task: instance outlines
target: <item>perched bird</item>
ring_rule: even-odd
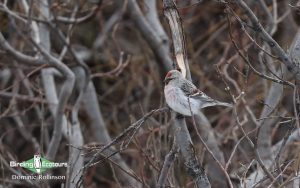
[[[200,111],[200,109],[211,106],[221,106],[232,107],[232,104],[227,103],[218,101],[211,98],[201,91],[190,81],[184,78],[180,72],[176,70],[170,70],[166,75],[164,81],[165,82],[164,93],[166,101],[169,107],[176,112],[186,116],[191,116],[193,114],[198,114]],[[188,100],[189,97],[189,102]],[[189,104],[190,101],[190,106]],[[192,114],[191,113],[192,110]]]

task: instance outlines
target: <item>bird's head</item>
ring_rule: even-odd
[[[171,80],[175,80],[181,78],[182,76],[182,74],[177,70],[172,70],[168,72],[165,77],[164,82],[166,84],[168,84]]]

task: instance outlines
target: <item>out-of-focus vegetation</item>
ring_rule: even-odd
[[[46,9],[50,10],[51,19],[43,16],[43,11],[37,1],[24,0],[29,7],[27,11],[22,1],[8,1],[6,7],[3,0],[0,3],[0,31],[9,44],[20,52],[33,57],[43,57],[40,51],[32,43],[34,31],[30,24],[37,23],[38,30],[43,26],[49,30],[49,54],[58,59],[71,70],[82,67],[67,48],[72,48],[85,65],[85,74],[90,71],[89,79],[94,86],[96,98],[92,103],[101,109],[97,117],[90,114],[95,109],[86,101],[90,95],[84,95],[80,104],[78,115],[83,142],[81,146],[76,147],[86,164],[97,151],[150,111],[166,106],[163,94],[163,79],[167,69],[155,54],[128,12],[127,1],[113,1],[105,0],[97,2],[87,1],[52,1]],[[297,105],[293,99],[295,93],[292,87],[285,85],[274,93],[283,92],[276,96],[279,102],[269,103],[268,98],[274,82],[255,74],[254,69],[270,77],[294,82],[291,75],[277,58],[267,56],[272,52],[252,28],[247,16],[232,0],[226,4],[215,1],[185,1],[177,0],[177,6],[184,28],[187,54],[193,82],[200,89],[208,95],[221,101],[232,102],[235,97],[237,101],[235,107],[237,114],[233,114],[233,109],[217,107],[203,109],[204,119],[209,122],[197,121],[202,137],[224,167],[229,160],[226,169],[234,186],[247,185],[247,177],[260,169],[255,152],[241,130],[237,125],[236,116],[238,117],[246,133],[254,144],[261,156],[266,156],[262,146],[268,146],[271,151],[278,151],[276,144],[285,139],[288,140],[288,135],[297,129]],[[2,187],[62,187],[63,181],[48,181],[32,184],[22,180],[12,180],[10,175],[18,173],[26,175],[31,173],[21,168],[9,168],[9,160],[26,161],[36,153],[46,156],[52,136],[56,118],[48,107],[52,105],[44,88],[50,87],[42,80],[43,69],[48,69],[50,65],[31,66],[18,60],[6,49],[0,46],[0,129],[1,183]],[[150,116],[142,127],[134,134],[128,147],[120,152],[117,162],[112,162],[104,157],[99,164],[86,169],[81,178],[83,187],[127,187],[129,182],[142,187],[155,187],[165,158],[172,146],[174,134],[173,123],[169,111]],[[299,27],[296,2],[277,0],[261,0],[266,4],[265,10],[259,1],[245,0],[265,28],[273,27],[269,33],[285,51],[289,50]],[[275,158],[277,153],[272,153],[273,165],[265,164],[274,177],[281,176],[271,187],[286,184],[289,188],[296,184],[293,178],[299,178],[299,149],[298,142],[289,142],[283,146],[279,158]],[[205,169],[212,187],[229,187],[223,172],[209,153],[205,149],[193,127],[191,118],[186,118],[197,156]],[[72,116],[75,103],[83,89],[75,86],[63,112],[67,120],[67,130],[60,143],[56,156],[52,161],[58,162],[69,161],[70,151],[73,145],[68,135],[72,135],[71,127],[75,125]],[[194,187],[192,179],[186,170],[180,152],[171,168],[166,184],[171,187]],[[157,1],[158,16],[164,29],[171,39],[168,23],[164,17],[162,1]],[[54,79],[58,97],[66,78],[55,74]],[[76,18],[84,17],[91,14],[86,20],[72,23],[61,21],[55,17]],[[265,187],[272,182],[266,174],[256,187]],[[60,168],[48,172],[58,175],[69,175],[66,168]],[[240,57],[232,42],[236,42],[240,52],[251,62],[250,66]],[[149,11],[144,1],[139,1],[139,6],[145,15]],[[265,141],[262,132],[264,126],[271,127],[266,132],[270,139]],[[172,45],[170,42],[171,51],[168,55],[174,59]],[[108,131],[109,139],[100,133]],[[80,76],[75,83],[85,80]],[[270,105],[271,112],[264,114]],[[60,37],[58,33],[63,33],[65,40]],[[43,38],[39,44],[43,46],[45,42]],[[116,150],[120,150],[121,146],[116,144]],[[270,23],[269,14],[275,23]],[[119,168],[118,162],[126,165]],[[99,117],[103,118],[104,122],[99,122]],[[126,173],[119,169],[125,169]]]

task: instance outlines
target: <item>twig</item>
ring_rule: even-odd
[[[92,78],[101,77],[106,77],[104,76],[110,77],[115,76],[119,76],[120,73],[123,72],[123,71],[128,65],[130,61],[131,57],[132,56],[127,57],[125,61],[124,60],[124,52],[121,52],[118,65],[117,66],[117,67],[112,70],[108,72],[102,73],[96,73],[91,75]]]
[[[171,166],[174,162],[176,158],[176,154],[178,153],[178,147],[175,140],[177,138],[174,138],[173,145],[171,149],[167,155],[166,154],[165,158],[162,169],[161,169],[159,177],[157,183],[156,187],[159,188],[163,188],[166,180]]]
[[[239,55],[244,61],[245,62],[246,62],[256,75],[257,75],[268,80],[270,80],[277,83],[287,85],[293,87],[294,87],[294,84],[291,83],[287,81],[281,79],[281,80],[273,78],[261,73],[254,68],[250,62],[249,59],[246,58],[241,51],[238,46],[233,37],[231,29],[231,23],[229,18],[227,15],[227,18],[229,26],[229,35],[231,40]]]
[[[198,130],[194,116],[194,115],[191,108],[190,101],[190,96],[188,96],[189,109],[191,113],[192,116],[193,126],[195,130],[197,135],[201,142],[204,146],[206,150],[207,150],[214,160],[216,162],[223,172],[227,180],[230,187],[231,188],[233,188],[233,184],[232,183],[229,175],[220,162],[214,155],[210,149],[202,138]]]
[[[237,121],[238,126],[247,140],[251,147],[254,151],[254,153],[256,157],[256,159],[261,167],[262,167],[263,171],[267,174],[268,178],[272,180],[273,182],[275,179],[271,173],[266,167],[264,163],[262,161],[256,147],[255,146],[249,137],[248,134],[246,134],[240,122],[238,117],[236,108],[233,109],[233,110],[235,118],[236,118],[236,123]]]
[[[287,54],[279,45],[265,30],[262,26],[258,19],[252,11],[248,6],[243,0],[235,0],[238,6],[239,6],[243,9],[253,25],[252,27],[253,31],[257,34],[268,44],[275,54],[286,66],[289,71],[294,74],[295,81],[296,80],[300,82],[300,72],[298,66],[298,62],[293,62]]]
[[[123,141],[128,138],[129,138],[127,142],[124,142],[126,143],[121,145],[124,147],[120,148],[123,150],[128,147],[129,144],[131,140],[134,135],[148,118],[157,113],[160,113],[165,111],[169,109],[167,108],[161,108],[159,109],[153,110],[144,115],[143,117],[133,124],[126,129],[114,139],[96,152],[86,165],[81,169],[79,170],[75,176],[76,177],[82,171],[84,172],[87,168],[99,163],[100,162],[95,162],[101,154],[103,152],[107,149],[109,148],[113,145],[117,144]],[[110,158],[113,154],[110,156],[109,156],[105,158]]]

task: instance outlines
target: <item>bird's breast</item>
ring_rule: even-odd
[[[165,85],[164,93],[168,103],[168,100],[176,101],[177,99],[178,94],[177,89],[178,88],[172,87],[167,85],[166,87]]]
[[[190,116],[191,116],[191,109],[193,113],[194,114],[198,113],[198,102],[193,99],[190,100],[190,103],[188,103],[188,97],[186,96],[185,95],[180,88],[166,85],[164,89],[164,93],[165,95],[166,101],[169,107],[176,112],[177,112],[183,115]]]

